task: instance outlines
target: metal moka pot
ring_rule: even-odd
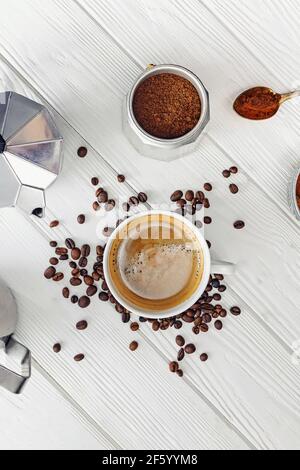
[[[14,298],[10,290],[0,281],[0,385],[13,393],[20,394],[25,384],[30,377],[31,373],[31,358],[30,351],[24,346],[15,340],[12,335],[14,333],[17,323],[17,306]]]
[[[61,170],[63,140],[49,111],[42,105],[14,92],[0,93],[0,207],[18,207],[29,214],[33,214],[43,218],[45,206],[45,189],[51,185],[57,177]]]

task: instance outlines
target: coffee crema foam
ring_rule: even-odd
[[[110,264],[111,278],[121,296],[130,304],[142,309],[150,309],[154,311],[163,310],[175,307],[183,302],[193,294],[198,287],[203,275],[203,253],[199,241],[193,232],[186,224],[171,216],[151,214],[140,218],[128,223],[125,230],[115,239],[111,249]]]

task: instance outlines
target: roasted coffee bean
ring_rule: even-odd
[[[224,275],[220,274],[214,274],[214,277],[220,281],[224,280]]]
[[[183,314],[182,318],[184,322],[188,323],[192,323],[194,321],[193,317],[188,316],[186,313],[184,314]],[[175,327],[175,324],[174,325]]]
[[[243,220],[239,220],[235,222],[234,223],[234,228],[238,230],[243,229],[245,226],[245,222],[241,221]]]
[[[66,253],[65,255],[61,255],[59,259],[61,261],[65,261],[69,259],[69,257]]]
[[[80,361],[84,360],[85,357],[84,354],[78,354],[74,356],[74,361],[77,362],[82,362]]]
[[[232,315],[237,316],[241,314],[241,309],[239,307],[235,306],[231,308],[230,311]]]
[[[207,313],[205,313],[202,317],[202,321],[207,324],[208,323],[210,323],[212,319],[211,320],[211,315]]]
[[[77,154],[80,158],[82,158],[86,157],[86,156],[88,152],[86,147],[85,147],[82,146],[78,149]]]
[[[223,308],[220,312],[220,316],[221,318],[225,318],[227,315],[227,311],[224,309]]]
[[[105,227],[103,230],[103,235],[107,237],[110,237],[114,231],[114,228],[110,227]]]
[[[208,293],[212,291],[213,287],[210,285],[207,286],[205,291],[208,292]]]
[[[85,257],[81,257],[79,260],[78,264],[81,268],[85,268],[86,267],[88,263],[88,259]]]
[[[170,372],[175,373],[176,373],[179,368],[179,364],[175,361],[173,361],[169,363],[169,368]]]
[[[79,216],[78,214],[77,221],[78,223],[82,225],[83,224],[85,223],[86,219],[85,215],[84,214],[80,214]]]
[[[137,322],[133,322],[132,324],[131,322],[130,328],[133,332],[134,330],[134,332],[139,330],[139,324]]]
[[[204,353],[200,355],[200,359],[202,362],[206,362],[208,359],[208,355],[205,353]]]
[[[233,166],[229,169],[230,173],[234,174],[237,174],[238,172],[238,168],[236,166]]]
[[[109,289],[107,284],[105,280],[102,282],[102,286],[101,286],[103,291],[108,291]]]
[[[100,206],[98,202],[96,201],[94,201],[92,206],[94,211],[96,211],[100,210]]]
[[[81,250],[79,248],[75,248],[71,250],[71,255],[72,259],[77,261],[80,258],[81,254]]]
[[[130,206],[135,206],[139,205],[139,200],[136,196],[132,196],[131,198],[130,196],[129,202]]]
[[[216,294],[213,295],[213,300],[218,301],[220,301],[222,297],[221,296],[221,295],[216,293]]]
[[[213,188],[212,187],[211,183],[205,183],[204,186],[205,191],[212,191]]]
[[[105,205],[105,210],[108,212],[114,209],[115,205],[116,205],[115,200],[111,199],[109,199]]]
[[[109,300],[109,296],[107,292],[102,291],[102,292],[99,293],[99,299],[102,301],[107,302]]]
[[[53,346],[53,350],[55,354],[56,352],[56,354],[60,352],[61,352],[61,344],[57,343]]]
[[[228,170],[224,170],[222,173],[225,178],[229,178],[231,176],[231,172]]]
[[[49,228],[54,228],[58,226],[59,225],[59,221],[58,220],[55,220],[51,221],[49,225],[51,227]]]
[[[125,310],[125,309],[121,304],[117,303],[115,306],[115,310],[120,314],[123,314]]]
[[[50,247],[54,248],[57,247],[57,242],[55,241],[50,241],[49,245],[50,243]]]
[[[71,273],[73,277],[79,277],[80,273],[80,270],[77,268],[73,268],[75,269],[72,269]]]
[[[219,292],[221,293],[226,291],[227,289],[228,288],[224,285],[220,285],[220,287],[218,289]]]
[[[78,286],[82,284],[82,280],[78,277],[72,277],[70,280],[70,284],[75,287],[76,286]]]
[[[180,369],[178,369],[176,373],[179,377],[183,377],[183,375],[184,375],[182,370]]]
[[[78,303],[81,308],[87,308],[90,304],[90,298],[86,296],[82,296],[79,300],[79,302]]]
[[[205,216],[204,219],[203,218],[205,224],[211,224],[212,222],[212,218],[208,216]]]
[[[87,296],[90,297],[94,296],[97,292],[97,287],[93,285],[92,285],[88,287],[86,291]]]
[[[54,278],[52,278],[54,282],[59,282],[64,279],[64,274],[60,272],[58,273],[57,273],[52,277]]]
[[[200,331],[199,327],[195,326],[192,328],[192,332],[196,335],[197,335],[201,332]]]
[[[89,245],[88,244],[84,244],[81,248],[81,253],[82,257],[88,257],[90,255],[91,249]]]
[[[130,343],[129,348],[132,352],[136,351],[138,347],[138,342],[134,341]]]
[[[222,321],[218,320],[216,321],[215,321],[214,325],[217,330],[222,330],[223,326],[223,325]]]
[[[99,183],[99,179],[97,177],[93,177],[91,180],[91,184],[94,186],[97,186]]]
[[[204,323],[200,325],[200,331],[204,333],[208,332],[209,328],[207,324],[205,323]]]
[[[57,258],[53,257],[49,260],[50,265],[55,266],[59,263],[59,260]]]
[[[123,211],[128,212],[130,211],[130,207],[129,203],[126,202],[122,204]]]
[[[191,344],[186,345],[184,349],[186,354],[193,354],[196,350],[196,349],[195,345],[191,343]]]
[[[97,188],[97,189],[95,193],[96,198],[98,198],[101,192],[102,192],[105,190],[101,187]]]
[[[74,305],[75,304],[77,303],[79,299],[78,300],[78,296],[74,295],[71,297],[71,301]]]
[[[192,317],[190,318],[194,318],[195,313],[193,309],[190,309],[185,312],[187,316]]]
[[[69,267],[72,269],[76,269],[77,268],[77,264],[73,261],[72,260],[69,264]]]
[[[189,191],[186,191],[185,195],[185,199],[190,202],[194,199],[194,192],[191,190],[187,190]]]
[[[107,191],[103,191],[105,190],[101,191],[98,197],[98,202],[102,203],[106,203],[108,200],[108,195]]]
[[[104,248],[100,245],[99,244],[96,248],[96,252],[97,256],[100,256],[104,254]]]
[[[72,238],[68,238],[65,240],[65,244],[68,249],[73,250],[71,249],[75,248],[75,244],[74,240],[70,239]]]
[[[123,175],[118,175],[117,178],[118,182],[121,183],[125,182],[125,176]]]
[[[176,202],[181,199],[182,199],[183,195],[183,192],[180,190],[178,190],[176,191],[172,194],[170,198],[172,202]]]
[[[202,323],[202,317],[200,316],[196,318],[194,322],[194,325],[199,327]]]
[[[181,208],[183,208],[186,204],[186,200],[184,199],[178,199],[180,200],[176,201],[177,206]]]
[[[82,331],[86,329],[87,329],[88,325],[87,321],[83,320],[81,321],[79,321],[76,325],[76,329]]]
[[[94,284],[94,280],[91,276],[85,275],[84,278],[84,283],[88,286],[90,286]]]
[[[233,194],[237,194],[239,191],[239,189],[237,185],[235,184],[230,184],[229,187],[231,193]]]
[[[92,274],[93,279],[97,282],[100,280],[101,276],[100,274],[94,271]]]
[[[174,324],[174,328],[178,330],[179,329],[181,329],[183,325],[181,321],[180,320],[176,320]]]
[[[197,191],[195,195],[196,199],[197,199],[202,203],[204,202],[205,196],[204,192],[202,191]]]
[[[57,247],[55,251],[56,255],[60,256],[63,255],[67,254],[68,252],[67,248],[61,247]]]
[[[51,266],[47,268],[44,273],[44,277],[47,279],[49,279],[53,278],[56,273],[56,269],[52,266]]]
[[[176,337],[176,344],[181,347],[183,347],[185,344],[185,339],[182,337],[184,336],[178,335]]]
[[[220,285],[220,281],[216,278],[214,278],[211,283],[211,284],[214,288],[218,288]]]
[[[141,203],[146,203],[148,199],[147,195],[143,192],[141,192],[138,194],[138,198]]]
[[[87,269],[80,269],[80,274],[83,278],[84,277],[88,275],[88,273]]]
[[[205,197],[203,204],[206,209],[209,209],[210,207],[210,203],[208,199],[206,198]]]
[[[70,295],[70,291],[68,287],[64,287],[66,288],[63,288],[62,293],[64,298],[68,299]]]
[[[160,328],[160,324],[156,319],[152,324],[152,330],[154,331],[158,331]]]
[[[180,362],[184,359],[185,353],[184,349],[182,348],[178,351],[177,358],[178,362]]]

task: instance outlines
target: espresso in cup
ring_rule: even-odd
[[[143,312],[148,311],[155,313],[175,309],[193,296],[198,289],[203,276],[204,262],[203,250],[199,238],[196,234],[194,228],[186,223],[183,218],[178,218],[170,214],[158,213],[147,213],[123,223],[110,245],[107,267],[109,271],[108,276],[114,292],[118,293],[119,300],[125,305],[134,306],[134,310]]]

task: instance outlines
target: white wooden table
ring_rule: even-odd
[[[272,86],[276,91],[284,92],[300,86],[300,4],[297,0],[24,0],[1,0],[0,57],[0,90],[13,90],[46,103],[56,114],[58,123],[65,138],[65,161],[62,175],[48,193],[47,219],[37,224],[11,208],[0,211],[0,273],[16,296],[21,314],[16,336],[33,351],[33,376],[23,395],[17,397],[0,390],[0,448],[187,449],[300,449],[300,368],[294,350],[300,338],[300,227],[289,211],[286,199],[287,186],[294,168],[300,161],[300,100],[286,104],[274,120],[257,123],[242,120],[231,111],[233,98],[245,88],[259,84]],[[241,317],[226,319],[223,331],[195,337],[186,332],[211,359],[205,364],[201,363],[197,354],[184,363],[184,379],[168,373],[168,361],[176,355],[175,331],[154,333],[147,324],[137,334],[124,325],[109,304],[96,303],[84,313],[62,299],[59,286],[47,282],[42,275],[50,255],[49,240],[71,234],[78,240],[96,242],[95,227],[98,220],[90,208],[93,197],[89,179],[96,174],[115,197],[133,194],[133,190],[145,190],[151,201],[167,201],[171,192],[178,188],[198,188],[207,180],[213,183],[211,215],[215,221],[206,231],[213,245],[213,255],[238,263],[237,274],[230,279],[224,301],[227,306],[238,304],[243,309]],[[133,150],[121,130],[121,103],[132,82],[148,63],[175,63],[188,67],[200,76],[211,93],[212,119],[200,149],[185,159],[166,164],[146,159]],[[241,169],[238,178],[241,190],[237,197],[231,196],[221,172],[234,163]],[[90,327],[86,332],[78,333],[73,325],[83,317],[89,319]],[[237,217],[246,220],[246,229],[241,232],[232,230],[232,222]],[[89,147],[88,158],[81,160],[75,156],[80,144]],[[60,228],[53,234],[46,224],[54,217],[62,221]],[[75,220],[80,212],[88,213],[88,224],[80,227]],[[141,347],[133,355],[127,346],[136,336]],[[63,342],[62,354],[53,355],[52,346],[57,341]],[[78,352],[86,353],[86,360],[78,365],[72,358]],[[116,182],[117,172],[127,175],[127,186]]]

